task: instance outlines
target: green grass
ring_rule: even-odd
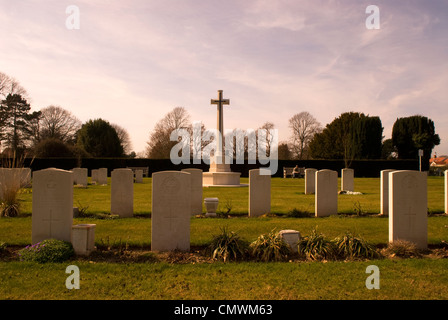
[[[238,263],[188,264],[184,265],[163,263],[137,264],[117,264],[77,262],[80,272],[80,290],[66,290],[65,282],[68,275],[64,272],[68,264],[47,264],[43,265],[21,262],[0,263],[0,299],[84,299],[168,299],[219,300],[232,299],[253,300],[302,299],[415,299],[419,300],[436,299],[447,299],[448,267],[448,259],[438,260],[417,260],[409,259],[398,262],[389,260],[376,260],[367,262],[261,263]],[[378,266],[380,273],[380,289],[366,289],[365,282],[368,276],[365,269],[372,264]]]
[[[60,264],[38,264],[18,261],[0,262],[0,299],[448,299],[448,259],[425,259],[379,260],[348,262],[333,261],[325,262],[250,262],[170,264],[165,262],[139,263],[107,263],[78,260]],[[293,218],[286,215],[293,210],[314,212],[314,195],[304,195],[304,179],[292,179],[272,178],[272,215],[256,218],[247,218],[248,188],[204,188],[203,197],[217,197],[221,200],[218,210],[225,211],[230,208],[230,218],[191,218],[191,246],[207,246],[214,236],[224,227],[237,233],[242,239],[252,242],[260,236],[273,230],[292,229],[299,230],[302,235],[309,235],[315,227],[328,238],[333,239],[348,232],[358,235],[374,245],[385,245],[388,241],[388,218],[375,216],[380,211],[379,178],[355,178],[355,189],[363,195],[338,195],[338,215],[324,218]],[[73,224],[96,223],[95,239],[96,245],[108,244],[116,247],[125,243],[134,246],[149,248],[151,236],[151,178],[144,178],[144,184],[134,184],[134,218],[100,219],[93,216],[110,213],[110,186],[99,186],[89,185],[88,189],[74,187],[74,205],[83,208],[92,217],[76,218]],[[19,195],[21,214],[16,218],[0,218],[0,243],[4,242],[9,246],[25,246],[31,243],[31,232],[32,190],[26,189]],[[444,190],[442,177],[428,177],[428,212],[435,214],[444,212]],[[430,215],[428,219],[428,241],[430,245],[439,245],[444,241],[448,241],[448,216]],[[81,273],[81,290],[66,290],[65,285],[65,267],[70,264],[79,265]],[[381,273],[381,290],[368,290],[365,286],[366,275],[365,270],[369,264],[378,265]],[[359,217],[353,214],[361,208],[368,216]],[[242,178],[241,183],[248,183],[247,178]]]

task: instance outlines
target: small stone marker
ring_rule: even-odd
[[[382,170],[380,173],[380,214],[383,215],[387,216],[389,213],[389,173],[394,171],[396,171],[392,169],[388,169],[386,170]]]
[[[189,173],[177,171],[163,171],[161,172],[156,172],[152,174],[152,202],[151,225],[151,250],[156,251],[168,251],[175,250],[188,251],[190,248],[190,231],[191,203],[190,198],[191,178]]]
[[[206,210],[206,215],[204,215],[208,217],[212,216],[216,216],[218,214],[216,214],[219,203],[219,199],[217,198],[206,198],[204,199],[204,203]]]
[[[111,176],[111,213],[118,215],[121,217],[132,217],[133,215],[134,190],[133,181],[134,180],[133,171],[130,169],[120,168],[112,171]]]
[[[99,168],[98,171],[97,184],[102,185],[107,185],[107,181],[108,173],[107,168]]]
[[[270,212],[271,208],[271,176],[269,171],[265,169],[253,169],[249,171],[249,217],[256,217]],[[265,174],[261,174],[263,170],[266,171]]]
[[[389,242],[393,242],[397,240],[404,240],[414,243],[419,249],[427,249],[427,202],[427,174],[423,172],[408,170],[402,170],[389,173]]]
[[[298,242],[300,239],[300,232],[296,230],[292,230],[288,229],[289,230],[283,230],[279,231],[279,234],[283,239],[290,247],[293,252],[298,252]]]
[[[345,168],[341,170],[341,191],[354,191],[354,170],[349,168]]]
[[[337,214],[338,202],[338,175],[336,171],[325,169],[316,172],[316,182],[315,205],[315,217],[323,217],[331,215]]]
[[[180,171],[190,173],[191,183],[191,214],[194,215],[198,214],[202,214],[202,209],[203,187],[203,171],[200,169],[190,168],[180,170]]]
[[[306,169],[305,170],[305,194],[314,194],[315,192],[315,175],[317,171],[317,169],[312,168],[308,168]]]
[[[32,199],[32,243],[34,244],[43,240],[52,238],[65,241],[71,241],[71,236],[73,217],[73,172],[64,170],[52,168],[34,172],[32,186],[33,190]]]
[[[74,248],[75,254],[80,255],[88,256],[91,252],[95,250],[95,244],[94,246],[95,236],[95,230],[96,224],[81,224],[77,225],[72,225],[72,237],[71,242]]]
[[[79,185],[85,187],[87,187],[88,181],[88,169],[86,168],[74,168],[72,169],[74,176],[74,183],[75,185]]]

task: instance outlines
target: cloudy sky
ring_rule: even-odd
[[[0,0],[0,71],[17,79],[28,92],[32,108],[36,110],[52,105],[58,105],[70,111],[83,122],[91,119],[102,118],[125,128],[129,132],[136,152],[143,151],[156,122],[176,106],[183,106],[188,110],[192,121],[202,121],[208,129],[216,127],[216,106],[210,105],[210,98],[216,98],[218,89],[224,90],[224,97],[230,99],[230,105],[225,107],[225,129],[256,129],[267,121],[273,122],[279,131],[279,140],[286,140],[291,135],[287,120],[300,111],[308,111],[324,126],[344,112],[355,111],[381,117],[385,138],[390,138],[392,125],[397,118],[419,114],[432,118],[442,142],[435,150],[439,156],[448,152],[448,0],[400,0],[392,1],[368,0],[136,0],[126,1]],[[366,29],[366,8],[372,4],[380,9],[380,29]],[[66,27],[66,21],[71,16],[65,11],[70,4],[79,7],[80,28],[71,30]]]

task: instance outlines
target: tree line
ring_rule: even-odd
[[[440,137],[436,134],[434,123],[431,119],[420,115],[398,118],[394,124],[391,138],[384,139],[381,119],[377,116],[371,116],[356,112],[345,112],[324,127],[308,112],[301,112],[296,114],[289,119],[290,141],[281,141],[278,146],[278,156],[280,160],[294,160],[325,159],[332,160],[343,159],[349,168],[352,160],[369,159],[417,159],[419,149],[424,150],[424,159],[429,160],[433,148],[440,143]],[[178,141],[170,141],[170,133],[176,129],[185,129],[191,132],[193,124],[186,109],[182,107],[176,107],[165,115],[156,125],[147,143],[146,157],[157,159],[168,159],[172,148]],[[273,122],[266,122],[258,128],[265,129],[269,137],[275,128]],[[202,124],[201,131],[207,131]],[[269,153],[269,138],[267,142]],[[234,150],[239,147],[234,145]]]
[[[70,112],[59,106],[51,105],[40,110],[31,112],[27,91],[13,78],[0,72],[0,141],[2,148],[2,153],[8,156],[19,155],[42,157],[136,157],[136,153],[131,151],[132,145],[128,132],[117,124],[112,124],[103,119],[92,119],[83,123]],[[367,159],[417,159],[419,149],[424,151],[424,161],[429,160],[433,148],[440,143],[440,137],[436,134],[434,122],[425,116],[417,115],[397,119],[394,124],[391,138],[384,139],[381,119],[377,116],[371,116],[356,112],[344,112],[324,127],[307,111],[294,114],[289,120],[290,137],[288,141],[280,141],[278,145],[278,156],[280,160],[343,159],[348,168],[352,160]],[[149,135],[146,149],[137,156],[155,159],[169,159],[171,148],[179,142],[170,140],[171,132],[176,129],[185,129],[192,134],[195,123],[191,122],[190,115],[184,107],[176,107],[159,120]],[[267,152],[269,156],[273,132],[276,129],[274,123],[267,121],[259,127],[267,132]],[[237,145],[238,141],[234,140],[234,150],[243,148],[247,151],[247,135],[242,146]],[[192,144],[203,149],[210,141]],[[201,122],[200,126],[201,136],[208,131]],[[202,150],[192,150],[193,156]]]
[[[27,92],[16,79],[0,72],[0,139],[3,155],[11,157],[115,157],[132,156],[131,149],[132,145],[128,132],[117,124],[112,124],[100,118],[90,120],[83,124],[77,117],[67,110],[59,106],[52,105],[32,113]]]

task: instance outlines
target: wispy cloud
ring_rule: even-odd
[[[420,114],[432,117],[443,142],[438,153],[448,153],[448,112],[446,106],[448,77],[444,71],[448,69],[448,4],[444,0],[422,1],[375,1],[380,8],[381,30],[365,29],[366,8],[370,3],[358,0],[276,1],[259,0],[241,1],[194,0],[150,1],[135,0],[131,2],[109,1],[75,1],[81,12],[81,30],[65,29],[65,9],[68,4],[57,0],[35,1],[14,1],[0,0],[0,35],[2,42],[0,53],[0,70],[18,79],[30,93],[35,108],[42,108],[50,104],[57,104],[67,108],[84,121],[99,116],[123,126],[129,131],[136,151],[142,150],[155,123],[167,112],[178,105],[185,106],[195,120],[202,120],[207,127],[215,126],[214,108],[208,104],[219,88],[232,101],[225,114],[225,124],[231,128],[257,128],[267,121],[273,121],[279,129],[281,140],[289,136],[288,119],[298,112],[309,111],[324,125],[346,111],[358,111],[382,117],[386,138],[396,117]]]

